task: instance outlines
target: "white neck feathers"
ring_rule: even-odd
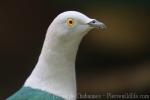
[[[76,55],[81,38],[74,39],[74,41],[72,40],[65,42],[65,40],[57,39],[57,37],[50,33],[47,33],[47,34],[43,47],[42,51],[37,64],[35,68],[29,78],[26,80],[25,85],[36,89],[40,89],[48,92],[59,96],[65,98],[67,99],[65,100],[75,100],[76,96],[76,86],[75,67],[75,63]]]

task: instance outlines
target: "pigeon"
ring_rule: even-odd
[[[27,79],[21,88],[15,93],[6,99],[9,100],[76,100],[77,98],[76,80],[75,67],[75,63],[77,51],[80,43],[83,37],[91,30],[95,28],[101,29],[105,29],[106,28],[105,24],[102,23],[95,19],[90,18],[87,16],[77,11],[66,11],[64,12],[59,14],[52,22],[48,28],[46,34],[45,39],[42,50],[37,63],[31,74]]]

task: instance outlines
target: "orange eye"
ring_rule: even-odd
[[[68,21],[66,22],[69,27],[73,27],[75,23],[73,19],[70,18],[66,20]]]

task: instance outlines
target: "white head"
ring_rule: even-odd
[[[102,30],[106,26],[102,23],[90,18],[85,15],[75,11],[68,11],[63,13],[62,13],[57,16],[49,27],[47,33],[46,37],[41,54],[38,62],[34,70],[31,75],[27,80],[24,86],[28,86],[34,88],[40,89],[57,95],[61,97],[66,98],[65,100],[75,100],[76,94],[76,89],[75,68],[75,60],[78,47],[83,36],[89,31],[94,28],[101,28]],[[70,95],[72,99],[68,98]]]
[[[89,31],[94,28],[98,28],[103,29],[105,28],[105,25],[102,23],[94,19],[92,19],[81,13],[76,11],[68,11],[64,12],[58,15],[54,20],[50,26],[48,30],[49,31],[55,33],[54,37],[55,36],[59,37],[63,37],[63,39],[67,38],[71,39],[79,37],[80,38],[81,36],[81,38]],[[52,34],[51,32],[50,34]]]

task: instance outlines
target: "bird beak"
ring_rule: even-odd
[[[88,23],[89,26],[94,28],[98,28],[104,30],[106,29],[106,25],[101,22],[98,21],[94,19]]]

